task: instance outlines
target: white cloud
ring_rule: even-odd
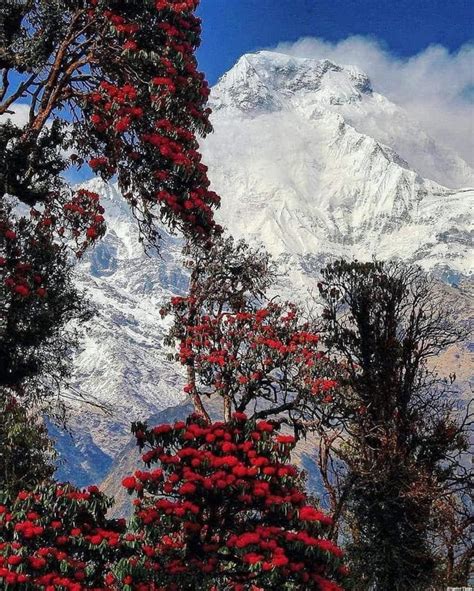
[[[326,58],[341,64],[355,65],[367,73],[371,79],[374,89],[404,108],[431,136],[456,150],[469,164],[474,165],[474,44],[465,45],[457,53],[451,53],[442,45],[432,45],[420,53],[407,59],[396,58],[377,41],[366,37],[354,36],[334,44],[317,38],[304,38],[294,43],[281,43],[273,50],[299,57],[322,59]]]
[[[0,123],[3,121],[8,120],[12,121],[14,124],[22,127],[27,124],[29,117],[29,105],[20,103],[15,103],[10,109],[7,113],[0,115]]]

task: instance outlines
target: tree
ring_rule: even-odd
[[[105,516],[112,502],[95,487],[79,490],[68,484],[48,484],[4,498],[0,507],[0,580],[7,589],[17,590],[44,589],[48,591],[171,591],[233,589],[237,591],[271,589],[337,591],[347,572],[341,561],[342,551],[323,536],[331,519],[311,503],[304,493],[302,476],[288,461],[295,438],[278,433],[278,427],[267,421],[250,421],[240,412],[230,422],[209,424],[200,417],[191,417],[185,422],[149,428],[137,423],[133,428],[140,448],[147,448],[143,458],[149,469],[124,478],[123,484],[130,493],[136,492],[135,511],[131,529],[126,528],[124,520],[110,520]],[[159,462],[160,467],[150,467]]]
[[[70,374],[73,354],[79,338],[81,325],[93,316],[89,304],[75,284],[73,274],[73,257],[79,256],[105,232],[103,212],[97,194],[84,189],[61,193],[61,198],[27,209],[12,197],[4,197],[0,202],[0,407],[5,411],[0,450],[2,473],[0,480],[0,491],[11,493],[20,488],[31,488],[53,474],[53,446],[38,416],[44,413],[60,424],[64,424],[66,407],[63,390],[67,385]]]
[[[445,382],[428,368],[427,361],[460,338],[459,329],[453,325],[433,284],[420,269],[393,263],[365,263],[338,261],[324,268],[319,289],[325,305],[323,330],[327,347],[346,365],[338,377],[341,389],[332,402],[327,420],[318,425],[328,455],[339,459],[345,465],[345,477],[337,494],[338,512],[344,512],[353,540],[349,554],[357,579],[357,589],[427,589],[435,575],[434,549],[430,546],[430,525],[435,502],[469,486],[469,477],[461,461],[466,448],[466,421],[459,412],[456,399],[449,391]],[[330,462],[324,465],[330,471]]]
[[[22,405],[14,397],[7,399],[0,398],[0,412],[2,419],[0,423],[0,491],[10,499],[14,498],[21,490],[33,488],[45,480],[51,478],[55,470],[55,462],[56,456],[52,442],[44,425],[36,418],[32,417]]]
[[[59,212],[44,207],[42,212],[32,209],[28,215],[17,214],[9,200],[4,200],[0,210],[0,397],[8,399],[13,395],[22,400],[22,404],[40,409],[47,404],[51,415],[62,410],[54,404],[59,390],[69,375],[71,356],[78,337],[77,325],[91,317],[90,308],[73,282],[71,255],[72,239],[76,244],[76,252],[80,253],[104,231],[102,210],[96,194],[81,189],[70,197]]]
[[[164,315],[171,314],[174,320],[167,342],[179,348],[175,356],[187,369],[188,382],[184,390],[192,397],[197,413],[210,422],[204,400],[209,397],[222,400],[224,421],[228,421],[233,410],[252,413],[257,418],[275,417],[295,428],[297,434],[305,429],[305,422],[315,418],[321,408],[329,399],[336,382],[330,378],[332,368],[318,344],[319,338],[311,324],[302,318],[296,305],[267,300],[265,293],[274,277],[267,253],[253,250],[243,242],[234,243],[231,238],[215,242],[209,251],[191,260],[191,279],[188,296],[174,297],[163,311]]]
[[[304,493],[301,474],[287,462],[295,440],[292,436],[278,434],[278,428],[268,421],[249,421],[243,413],[236,413],[228,423],[210,423],[197,415],[173,425],[162,425],[149,429],[145,424],[135,424],[133,428],[139,446],[146,449],[143,459],[149,470],[139,470],[122,481],[129,492],[137,494],[133,522],[136,533],[144,544],[137,557],[132,558],[129,571],[122,567],[140,589],[164,589],[171,591],[233,589],[237,591],[265,589],[336,591],[342,588],[335,582],[343,578],[345,571],[341,564],[342,551],[323,537],[330,518],[311,504]]]
[[[107,180],[114,175],[137,216],[143,236],[155,243],[158,238],[157,215],[192,237],[209,237],[216,230],[211,211],[219,199],[210,189],[205,166],[201,165],[196,136],[210,131],[206,103],[209,92],[204,78],[197,70],[194,52],[199,43],[200,21],[193,15],[197,1],[79,0],[6,2],[0,13],[0,66],[2,73],[0,88],[0,158],[3,164],[0,173],[0,349],[0,387],[13,388],[24,397],[27,382],[29,395],[44,400],[52,386],[61,385],[68,372],[67,363],[76,340],[71,322],[86,319],[86,305],[72,283],[68,249],[71,237],[76,255],[81,256],[87,247],[105,232],[103,211],[98,195],[84,189],[72,191],[64,177],[65,170],[88,160],[90,167]]]
[[[206,103],[210,89],[198,71],[194,52],[200,41],[200,21],[193,15],[198,1],[148,0],[12,0],[3,3],[0,12],[0,161],[0,394],[3,403],[15,395],[30,412],[41,410],[53,415],[57,412],[53,402],[68,376],[70,358],[78,338],[74,326],[89,317],[86,303],[72,282],[71,241],[77,257],[105,231],[103,211],[97,195],[84,189],[72,191],[64,175],[70,167],[86,165],[106,180],[116,175],[119,186],[138,219],[142,236],[155,245],[159,237],[157,217],[193,238],[209,238],[217,230],[211,210],[218,205],[218,196],[210,190],[206,167],[199,160],[197,137],[210,131]]]
[[[264,250],[253,250],[243,241],[235,242],[232,237],[222,238],[215,241],[209,249],[203,249],[198,245],[189,242],[183,251],[185,257],[184,266],[191,270],[188,292],[188,297],[174,297],[161,311],[162,316],[172,315],[173,323],[164,343],[175,348],[178,343],[183,348],[195,326],[199,325],[201,317],[208,318],[221,314],[225,311],[239,311],[247,307],[249,302],[258,301],[270,284],[273,274],[270,258]],[[185,359],[177,355],[170,356],[177,361],[181,361],[186,367],[188,382],[186,389],[192,399],[196,412],[210,422],[210,418],[204,405],[197,387],[196,365],[193,355]],[[224,403],[226,419],[230,416],[230,401],[226,398]]]
[[[54,0],[29,0],[25,2],[7,2],[0,13],[3,35],[0,51],[1,84],[0,89],[0,115],[26,111],[26,124],[0,123],[0,156],[4,165],[0,174],[0,195],[11,194],[30,206],[58,200],[66,187],[61,174],[69,165],[82,165],[86,159],[91,168],[107,180],[116,174],[119,186],[138,218],[143,234],[155,243],[159,235],[155,222],[158,216],[192,236],[209,235],[215,228],[211,209],[218,204],[218,197],[210,190],[205,166],[201,164],[196,135],[210,132],[206,104],[209,90],[203,76],[197,70],[194,52],[200,41],[200,21],[193,15],[198,0]]]

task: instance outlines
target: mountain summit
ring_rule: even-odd
[[[354,66],[339,65],[327,60],[318,60],[292,57],[284,54],[266,51],[243,55],[232,69],[224,75],[213,89],[211,103],[216,117],[221,109],[238,111],[254,117],[265,112],[282,110],[299,112],[302,116],[311,119],[323,111],[341,115],[347,123],[357,130],[390,147],[415,170],[422,176],[433,180],[450,188],[474,185],[474,171],[450,148],[440,145],[429,136],[429,130],[424,130],[399,107],[382,95],[373,90],[371,82],[366,74]]]
[[[468,208],[473,196],[472,190],[450,189],[446,185],[474,184],[474,173],[463,160],[433,140],[397,106],[373,90],[369,78],[356,68],[338,65],[326,60],[299,59],[276,53],[260,52],[243,56],[215,87],[211,96],[215,133],[206,140],[203,149],[214,187],[223,197],[221,219],[235,235],[251,237],[262,242],[275,256],[305,258],[312,268],[335,256],[369,258],[375,254],[381,258],[398,257],[437,271],[449,270],[461,274],[469,274]]]
[[[242,56],[233,68],[223,76],[213,90],[212,106],[215,111],[227,107],[233,107],[248,112],[284,109],[297,95],[300,101],[306,95],[316,92],[320,103],[336,104],[353,103],[362,100],[362,94],[370,95],[372,91],[368,77],[355,67],[341,67],[328,60],[317,61],[317,60],[294,58],[274,52],[263,51]]]

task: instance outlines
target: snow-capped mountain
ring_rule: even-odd
[[[473,185],[473,170],[453,150],[436,142],[414,121],[409,118],[405,111],[374,90],[367,75],[354,66],[337,65],[328,60],[319,60],[296,58],[273,52],[262,51],[257,53],[244,55],[230,71],[223,76],[212,92],[212,104],[215,121],[221,110],[245,113],[251,116],[278,111],[298,112],[310,120],[320,115],[332,113],[341,115],[345,122],[360,132],[389,147],[422,176],[451,188]]]
[[[421,265],[448,280],[470,276],[472,264],[469,228],[474,189],[454,187],[474,186],[474,173],[458,155],[438,144],[398,107],[373,90],[367,76],[353,67],[265,52],[243,56],[214,88],[211,97],[215,133],[203,142],[202,149],[214,189],[223,197],[218,219],[236,236],[264,244],[280,264],[281,277],[274,291],[287,298],[304,300],[315,288],[319,269],[331,258],[398,258]],[[60,474],[82,484],[101,479],[129,438],[129,421],[154,415],[182,400],[180,368],[168,361],[162,342],[164,327],[158,311],[165,300],[186,287],[186,276],[180,265],[180,240],[165,234],[160,256],[144,254],[131,214],[115,188],[94,180],[89,185],[102,194],[108,223],[108,234],[92,254],[78,266],[79,279],[99,311],[89,326],[77,362],[72,395],[92,396],[110,407],[110,414],[76,402],[71,424],[75,439],[58,434],[58,442],[65,460]]]
[[[234,68],[220,80],[212,95],[215,133],[204,144],[205,159],[210,167],[214,188],[224,197],[220,215],[233,234],[263,241],[272,254],[283,259],[291,258],[291,269],[298,267],[294,279],[302,272],[309,275],[327,259],[336,256],[368,258],[375,254],[380,258],[398,257],[441,272],[443,268],[462,274],[470,273],[469,224],[474,192],[448,188],[431,180],[429,175],[436,170],[438,179],[450,185],[453,181],[474,185],[474,176],[467,164],[446,149],[437,145],[398,108],[373,90],[367,77],[355,68],[338,66],[330,62],[293,58],[279,54],[262,52],[242,57]],[[376,133],[367,135],[366,128],[370,128]]]

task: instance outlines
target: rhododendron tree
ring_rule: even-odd
[[[69,485],[54,484],[42,486],[32,491],[20,491],[14,500],[7,500],[0,504],[0,584],[3,589],[21,590],[74,591],[92,590],[97,591],[126,590],[128,585],[122,584],[119,562],[131,554],[136,536],[126,532],[125,521],[106,519],[106,513],[112,502],[94,487],[80,491]],[[116,579],[121,581],[120,585],[113,584]]]
[[[167,342],[177,348],[176,358],[187,368],[188,382],[184,389],[191,396],[197,413],[209,420],[204,398],[220,396],[223,402],[223,419],[228,420],[233,410],[250,412],[260,418],[275,416],[293,426],[297,432],[303,431],[312,424],[332,400],[337,383],[331,377],[334,369],[319,344],[319,338],[313,323],[301,317],[301,313],[294,304],[267,300],[266,292],[274,279],[271,263],[266,252],[251,250],[244,242],[235,243],[230,239],[215,242],[213,248],[203,255],[195,255],[191,263],[192,271],[188,295],[173,297],[162,313],[173,316],[173,322]]]
[[[172,228],[179,228],[190,238],[208,238],[218,231],[211,212],[220,200],[209,188],[206,166],[202,165],[196,138],[209,132],[208,86],[198,69],[194,53],[200,41],[200,21],[194,16],[197,1],[114,0],[37,0],[2,3],[0,28],[0,232],[0,389],[3,402],[16,395],[31,412],[38,404],[50,415],[58,413],[50,404],[68,376],[70,358],[77,340],[74,325],[88,317],[86,304],[71,281],[70,251],[79,256],[105,232],[104,212],[97,195],[85,189],[71,190],[65,174],[73,167],[87,166],[106,180],[114,177],[140,223],[141,236],[156,244],[159,234],[159,217]]]
[[[103,211],[97,194],[84,189],[72,191],[59,190],[51,193],[51,199],[28,209],[12,197],[4,197],[0,202],[0,408],[12,410],[5,413],[0,453],[2,472],[0,491],[10,492],[18,487],[33,486],[52,474],[52,445],[38,415],[44,413],[57,422],[64,423],[66,406],[63,391],[70,375],[72,356],[78,341],[81,323],[91,318],[91,309],[73,280],[73,259],[82,255],[87,248],[103,235],[105,230]]]
[[[199,323],[202,316],[209,318],[225,310],[238,311],[247,308],[250,302],[258,302],[272,282],[274,271],[270,258],[265,251],[252,249],[242,240],[237,242],[231,237],[223,237],[215,240],[211,248],[203,249],[190,242],[184,249],[185,260],[183,265],[190,269],[188,297],[173,297],[161,311],[162,316],[172,315],[173,323],[165,341],[171,347],[182,346],[187,339],[188,329]],[[210,420],[197,388],[194,358],[190,357],[183,363],[186,367],[188,382],[186,389],[193,401],[197,413]],[[226,417],[230,410],[230,401],[226,399]],[[179,361],[179,356],[169,355]]]
[[[49,207],[33,208],[27,213],[16,212],[8,200],[3,200],[0,212],[0,393],[8,398],[12,392],[26,403],[43,403],[57,395],[58,388],[68,376],[71,354],[77,338],[77,330],[70,322],[82,322],[91,316],[87,303],[73,283],[71,253],[81,254],[87,246],[101,236],[104,230],[102,210],[97,195],[88,191],[80,190],[71,195],[58,209]]]
[[[244,414],[236,413],[228,423],[210,423],[196,415],[183,422],[150,428],[142,424],[134,424],[134,430],[138,445],[145,450],[143,459],[148,468],[123,479],[124,488],[137,495],[132,526],[143,541],[137,556],[145,555],[144,569],[138,574],[135,567],[136,557],[131,559],[130,574],[137,589],[190,590],[230,590],[271,589],[337,591],[341,589],[339,582],[345,574],[341,550],[325,538],[325,531],[332,519],[311,503],[305,495],[301,473],[288,462],[295,440],[292,436],[279,434],[277,426],[273,422],[248,420]]]
[[[303,430],[306,421],[314,420],[314,415],[321,406],[332,401],[336,381],[330,378],[331,366],[318,345],[318,336],[305,320],[301,320],[295,305],[270,303],[251,311],[233,312],[223,312],[212,317],[206,315],[196,318],[196,324],[190,325],[183,319],[186,335],[179,344],[179,360],[185,365],[192,363],[197,377],[195,385],[189,383],[185,387],[186,392],[197,392],[201,396],[222,396],[226,420],[229,416],[230,409],[252,412],[255,417],[275,416]],[[189,298],[174,301],[176,314],[185,313]]]
[[[65,330],[66,322],[83,317],[84,303],[70,282],[68,260],[70,246],[78,256],[104,233],[104,211],[96,194],[84,189],[71,191],[64,173],[87,164],[105,179],[116,177],[123,194],[138,217],[142,236],[155,243],[159,235],[157,221],[160,217],[173,228],[180,227],[190,238],[209,237],[217,230],[211,213],[219,198],[210,190],[205,167],[201,162],[196,138],[210,131],[206,104],[209,91],[203,76],[197,70],[194,52],[199,43],[200,21],[193,15],[197,2],[118,0],[35,0],[26,2],[8,2],[2,5],[0,29],[0,161],[0,291],[1,384],[17,389],[14,394],[25,396],[25,384],[41,398],[52,384],[62,385],[67,360],[74,345],[73,332]],[[10,202],[22,211],[13,213]]]
[[[13,194],[27,204],[49,203],[56,198],[51,191],[65,189],[61,174],[69,165],[80,166],[87,162],[94,172],[109,180],[115,174],[123,194],[136,214],[144,236],[155,241],[159,234],[156,220],[161,217],[172,227],[178,227],[192,237],[208,236],[216,230],[212,212],[220,199],[210,190],[206,167],[200,161],[197,136],[210,132],[209,111],[206,106],[209,89],[203,75],[198,72],[194,53],[200,42],[200,21],[194,15],[198,0],[177,1],[173,0],[64,0],[53,2],[35,0],[31,2],[12,2],[2,7],[3,37],[0,41],[0,66],[2,73],[0,92],[0,115],[12,113],[26,102],[29,107],[25,125],[4,122],[0,126],[0,157],[11,164],[0,171],[0,194]]]

